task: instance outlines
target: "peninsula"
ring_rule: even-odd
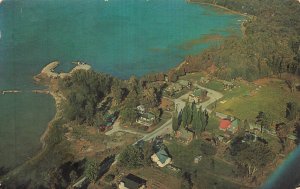
[[[180,65],[165,72],[147,74],[139,78],[133,76],[125,80],[114,77],[108,74],[95,72],[88,64],[77,62],[75,67],[68,73],[58,73],[54,70],[60,63],[56,61],[46,65],[34,79],[40,85],[45,86],[56,102],[56,114],[41,139],[43,147],[39,154],[21,166],[1,176],[1,183],[9,188],[138,188],[188,189],[209,188],[293,188],[299,185],[299,178],[297,172],[291,174],[289,182],[282,181],[265,183],[270,176],[280,174],[276,170],[299,145],[300,137],[299,105],[300,97],[300,14],[300,6],[296,0],[289,0],[287,4],[279,0],[265,1],[229,0],[225,2],[220,0],[190,0],[195,3],[206,3],[232,10],[248,16],[243,23],[243,35],[225,37],[220,44],[213,46],[198,54],[187,56]],[[189,42],[180,48],[191,48],[194,44],[208,39]]]

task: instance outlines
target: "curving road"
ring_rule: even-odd
[[[105,133],[106,135],[110,135],[116,132],[126,132],[143,136],[140,140],[148,141],[158,136],[166,134],[172,133],[172,118],[168,120],[164,124],[152,132],[147,134],[137,132],[126,129],[120,127],[120,125],[119,121],[116,121],[113,126],[113,129]],[[207,95],[210,99],[206,101],[197,105],[198,109],[201,105],[203,109],[207,109],[208,112],[212,112],[206,108],[206,107],[215,102],[223,97],[223,94],[219,92],[201,86],[197,84],[194,84],[195,87],[209,91]],[[178,112],[182,110],[187,102],[183,101],[189,98],[188,97],[191,92],[187,92],[189,93],[185,94],[178,98],[173,100],[178,109]]]
[[[163,125],[152,132],[148,134],[144,135],[144,137],[139,140],[141,140],[148,141],[158,136],[166,134],[172,133],[172,119],[170,119],[164,124]],[[202,107],[203,109],[207,109],[208,112],[212,112],[206,108],[206,107],[215,102],[223,97],[223,94],[219,92],[201,86],[197,84],[194,84],[195,87],[209,91],[207,95],[209,98],[210,99],[206,101],[197,105],[197,107],[203,106]],[[174,100],[176,107],[177,105],[178,111],[178,112],[182,109],[183,109],[186,103],[184,100],[188,99],[188,97],[191,92],[188,93]]]

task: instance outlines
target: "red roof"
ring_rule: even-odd
[[[229,127],[230,129],[231,121],[226,119],[222,119],[220,122],[219,128],[225,130],[227,130]]]

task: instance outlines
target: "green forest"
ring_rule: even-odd
[[[109,75],[92,71],[86,71],[80,70],[75,72],[71,75],[59,81],[59,87],[63,92],[66,99],[64,106],[64,114],[66,120],[75,121],[79,123],[86,123],[90,125],[98,126],[105,122],[104,115],[107,114],[109,109],[119,113],[122,120],[122,122],[131,124],[136,121],[138,114],[136,107],[141,104],[151,111],[158,119],[161,113],[158,107],[162,94],[163,85],[152,83],[153,78],[155,80],[157,74],[147,75],[139,79],[133,76],[128,80],[124,81],[113,77]]]
[[[200,54],[186,57],[186,61],[190,64],[185,64],[177,73],[178,76],[188,72],[196,72],[203,69],[206,69],[212,65],[216,65],[217,69],[213,74],[222,79],[234,79],[239,77],[251,81],[263,77],[267,77],[273,75],[280,75],[284,72],[296,74],[300,73],[299,64],[300,66],[300,24],[300,8],[299,3],[295,0],[289,0],[285,1],[277,0],[253,1],[242,0],[238,1],[232,0],[191,0],[191,2],[200,3],[207,3],[228,8],[241,13],[245,15],[245,20],[240,27],[244,28],[243,36],[231,36],[227,38],[220,45],[209,48]]]

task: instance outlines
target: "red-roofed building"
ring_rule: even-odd
[[[231,119],[233,120],[228,119],[224,118],[226,119],[221,119],[219,127],[220,130],[227,131],[234,133],[238,130],[239,122],[239,120],[237,119]]]
[[[221,119],[219,127],[220,130],[226,131],[230,128],[231,124],[231,121],[227,119]]]

